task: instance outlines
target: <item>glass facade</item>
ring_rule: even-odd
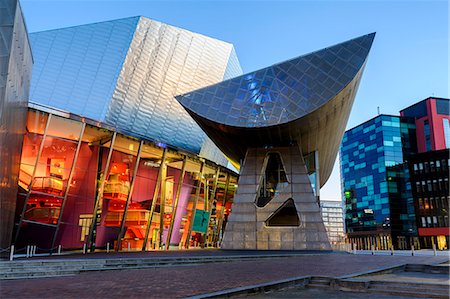
[[[445,118],[442,119],[443,123],[443,127],[444,133],[445,144],[446,148],[450,148],[450,123],[449,119]]]
[[[338,201],[324,200],[320,200],[321,213],[328,236],[329,240],[332,245],[338,245],[343,244],[345,240],[344,223],[344,218],[342,202]]]
[[[412,191],[415,199],[414,205],[416,212],[416,219],[421,245],[424,248],[432,248],[433,244],[438,249],[448,249],[450,244],[449,233],[449,204],[450,200],[449,191],[449,177],[450,153],[448,149],[445,149],[437,151],[422,153],[415,155],[410,161],[410,167]]]
[[[397,241],[397,236],[410,236],[415,233],[414,224],[414,212],[408,208],[412,202],[411,190],[408,173],[403,171],[408,166],[402,166],[404,162],[415,150],[414,138],[415,126],[413,121],[396,116],[380,115],[346,132],[344,136],[340,151],[343,198],[345,205],[345,221],[346,229],[349,238],[358,238],[359,246],[368,249],[373,244],[377,244],[379,248],[400,247],[406,247],[403,243],[399,245]],[[399,219],[392,220],[392,214],[401,214]]]
[[[196,153],[200,153],[206,158],[226,166],[228,162],[214,144],[208,141],[206,135],[189,115],[173,97],[177,95],[240,75],[242,71],[232,44],[191,32],[143,17],[134,17],[29,34],[35,57],[34,75],[31,84],[31,100],[37,103],[57,108],[107,123],[124,134],[147,138]]]
[[[37,109],[29,109],[26,131],[20,164],[19,193],[16,210],[16,225],[14,243],[18,249],[31,244],[37,245],[40,252],[53,251],[60,245],[63,249],[98,248],[114,248],[118,250],[143,250],[168,248],[169,244],[178,248],[201,246],[215,247],[219,243],[230,212],[238,175],[214,163],[147,139],[139,139],[119,133],[97,122],[56,111],[45,112]],[[204,213],[208,220],[201,229],[193,224],[198,213]]]

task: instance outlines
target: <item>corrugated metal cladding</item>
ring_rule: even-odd
[[[18,187],[18,181],[20,166],[21,152],[25,130],[30,81],[33,60],[22,12],[19,1],[14,0],[0,0],[0,182],[0,250],[10,246],[10,239],[12,234]]]
[[[201,152],[204,157],[227,166],[226,158],[212,142],[205,142],[207,136],[173,97],[214,83],[243,74],[232,44],[228,43],[142,17],[128,18],[35,33],[31,34],[31,41],[36,60],[31,89],[31,100],[40,103],[98,120],[114,126],[121,131],[142,136],[197,153]]]

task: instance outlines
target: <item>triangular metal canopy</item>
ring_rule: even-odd
[[[319,152],[321,187],[327,180],[333,167],[351,109],[375,34],[371,33],[366,35],[247,74],[175,97],[186,110],[229,159],[237,165],[241,162],[249,148],[264,148],[290,146],[297,143],[300,147],[303,155]]]
[[[200,89],[175,97],[195,118],[203,118],[224,125],[239,127],[261,127],[272,126],[289,122],[307,115],[330,100],[352,81],[365,62],[374,38],[375,32],[345,42],[256,71]]]

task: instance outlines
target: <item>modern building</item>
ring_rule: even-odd
[[[17,250],[32,244],[42,253],[58,249],[105,248],[124,250],[168,249],[171,245],[181,248],[204,246],[243,249],[330,249],[318,202],[320,189],[329,177],[374,37],[370,34],[242,76],[238,59],[231,44],[142,17],[123,19],[33,33],[30,38],[34,61],[28,108],[26,122],[17,139],[22,143],[21,155],[14,188],[18,188],[17,197],[7,197],[15,206],[15,219],[1,228],[10,235]],[[237,167],[241,166],[240,187],[235,200],[238,176],[229,160]]]
[[[449,100],[441,98],[428,98],[400,111],[400,116],[380,115],[346,132],[341,147],[341,172],[343,191],[343,199],[346,205],[346,231],[350,242],[363,249],[369,249],[373,246],[384,249],[389,249],[391,245],[398,249],[409,249],[413,244],[415,248],[432,248],[433,244],[440,249],[448,248],[450,231],[448,222],[449,188],[448,190],[450,132],[449,123]]]
[[[432,248],[434,244],[437,249],[449,249],[449,235],[450,231],[449,218],[449,175],[450,151],[447,149],[440,150],[420,153],[411,158],[409,168],[413,193],[419,239],[421,243],[421,248]]]
[[[34,102],[66,111],[102,122],[124,133],[151,139],[199,154],[222,165],[227,166],[228,162],[221,152],[207,139],[205,134],[174,98],[174,96],[243,74],[232,44],[208,37],[143,17],[133,17],[66,28],[45,31],[29,34],[35,60],[31,85],[30,99]]]
[[[331,249],[323,223],[317,198],[319,191],[330,175],[375,34],[371,33],[352,40],[197,90],[178,96],[178,100],[228,158],[241,166],[237,192],[234,199],[233,210],[227,225],[222,245],[225,249]]]
[[[34,56],[34,64],[25,134],[18,134],[23,142],[18,170],[18,197],[8,197],[15,205],[15,220],[9,219],[9,235],[15,222],[12,244],[19,250],[27,245],[36,245],[39,251],[53,251],[61,245],[63,249],[100,248],[139,250],[168,248],[170,244],[180,247],[201,246],[218,246],[230,210],[237,181],[237,174],[228,168],[228,161],[175,99],[174,95],[216,83],[242,73],[231,44],[142,17],[115,20],[29,34]]]
[[[15,248],[22,248],[27,245],[36,245],[41,251],[54,250],[60,245],[65,249],[78,249],[84,246],[128,250],[138,250],[166,248],[171,244],[177,247],[189,247],[197,244],[211,246],[218,243],[223,223],[229,213],[237,180],[237,174],[230,170],[195,154],[153,141],[119,133],[109,126],[90,119],[52,108],[31,104],[28,113],[27,126],[21,158],[16,217],[17,224],[14,237]],[[206,221],[201,226],[194,223],[200,217],[206,217]]]
[[[29,90],[29,84],[33,60],[27,32],[20,4],[15,0],[0,0],[0,125],[0,245],[0,249],[9,247],[12,233],[18,186],[20,155],[25,127]]]
[[[327,233],[331,245],[340,245],[345,243],[344,220],[343,206],[341,201],[324,200],[320,200],[321,213],[323,220]]]
[[[449,99],[430,97],[400,111],[400,115],[414,119],[417,130],[416,129],[417,149],[419,154],[413,156],[409,162],[409,171],[411,175],[411,184],[413,193],[418,233],[421,248],[431,248],[434,246],[439,249],[449,249],[449,237],[450,231],[448,217],[449,219],[449,188],[450,128],[449,124],[450,120],[450,103]]]
[[[374,246],[380,249],[389,249],[393,246],[400,249],[407,249],[412,243],[416,234],[414,209],[408,173],[402,170],[409,168],[403,164],[415,151],[415,123],[409,119],[388,115],[380,115],[345,132],[341,147],[340,155],[342,188],[345,205],[345,223],[347,236],[350,243],[355,244],[361,249],[369,249]]]
[[[450,103],[449,99],[430,97],[419,102],[400,111],[400,115],[404,117],[409,117],[413,118],[416,126],[416,136],[418,153],[440,150],[450,148]]]

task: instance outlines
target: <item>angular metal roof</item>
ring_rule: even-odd
[[[236,166],[244,157],[248,148],[290,146],[297,143],[304,155],[317,151],[319,155],[321,186],[325,183],[331,173],[364,68],[375,34],[371,33],[336,45],[225,81],[175,97],[213,141]]]
[[[289,122],[307,115],[321,106],[338,94],[343,88],[349,84],[363,65],[371,47],[375,33],[371,33],[351,40],[250,73],[175,97],[187,110],[209,120],[225,125],[239,127],[261,127],[272,126]]]

